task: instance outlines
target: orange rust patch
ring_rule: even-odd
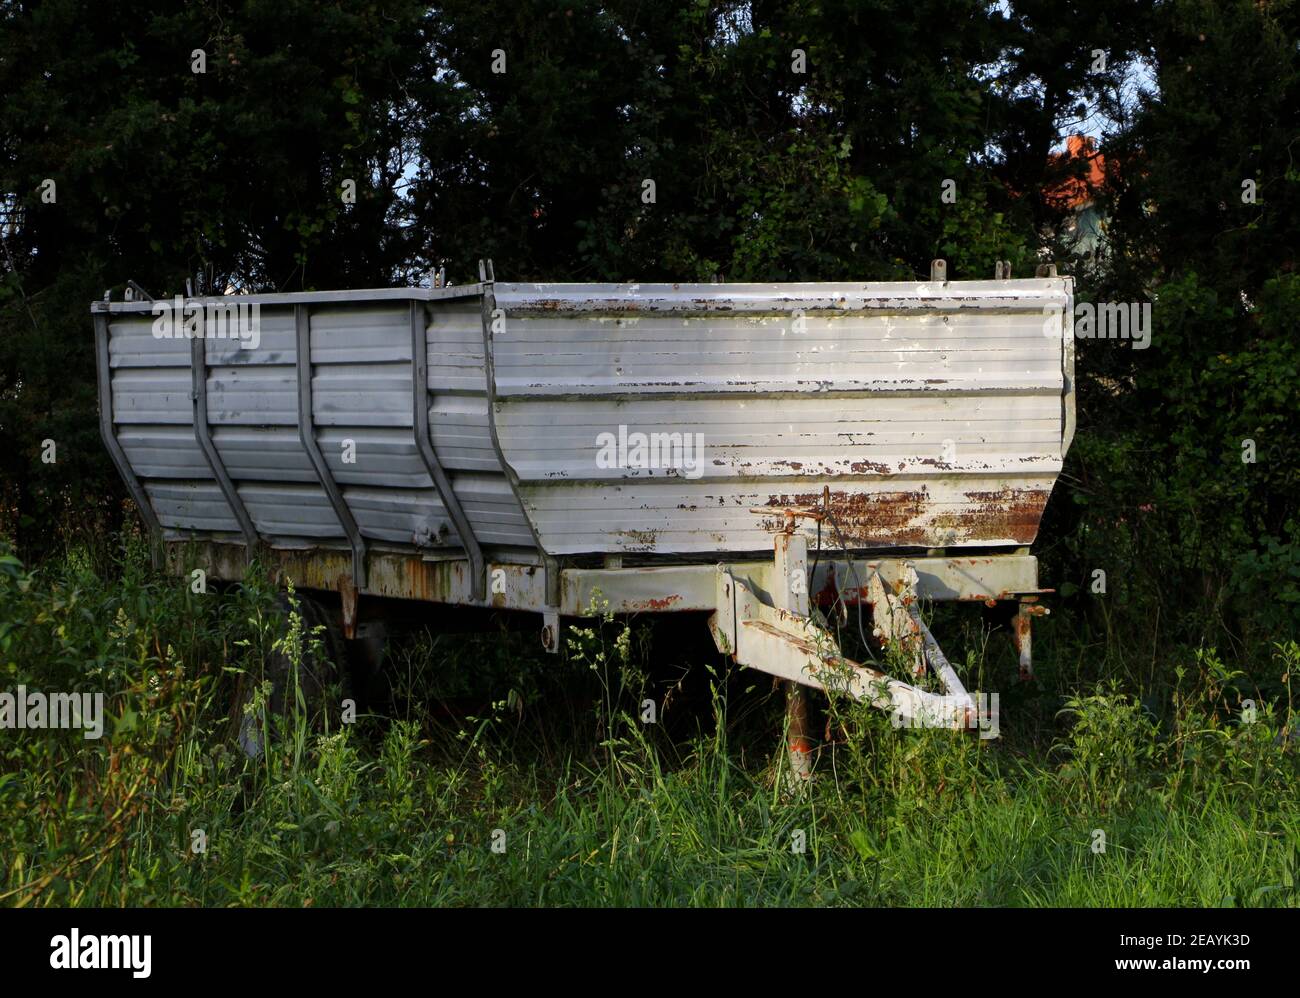
[[[815,594],[814,599],[815,604],[821,607],[833,606],[838,594],[838,588],[836,580],[835,564],[831,561],[827,566],[826,580],[824,586]]]
[[[681,602],[682,597],[676,593],[662,598],[651,598],[631,603],[630,606],[633,611],[660,611],[668,609],[675,603]]]
[[[996,491],[974,491],[963,493],[969,505],[957,511],[935,515],[933,500],[927,490],[830,493],[830,510],[846,544],[858,548],[901,546],[941,547],[955,543],[1012,542],[1028,545],[1034,541],[1049,492],[1039,489],[1015,489],[1007,487]],[[824,499],[821,493],[769,494],[764,505],[775,513],[786,508],[821,508]],[[778,518],[763,521],[768,530],[781,526]],[[838,547],[839,538],[832,530],[826,542]]]
[[[846,543],[855,547],[889,546],[925,543],[930,530],[915,523],[923,515],[930,500],[927,491],[921,490],[874,493],[831,491],[829,499],[831,514]],[[820,507],[823,501],[822,493],[769,496],[766,505],[770,507]],[[830,542],[838,545],[839,539],[832,528]]]
[[[1031,544],[1036,537],[1040,521],[1050,493],[1044,490],[1018,490],[1006,487],[995,492],[977,491],[964,493],[976,505],[972,512],[981,526],[980,537],[986,538],[1009,537],[1021,544]]]

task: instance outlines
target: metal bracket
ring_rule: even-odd
[[[191,341],[191,354],[193,417],[195,437],[210,469],[222,493],[231,509],[250,548],[255,550],[260,538],[255,525],[225,468],[224,464],[211,436],[207,396],[206,338],[196,336]]]
[[[548,653],[558,653],[559,649],[560,630],[558,609],[548,608],[543,612],[543,625],[541,636],[543,647]]]
[[[485,560],[469,519],[462,507],[451,482],[439,460],[432,442],[429,417],[428,366],[425,318],[427,307],[413,299],[410,304],[413,392],[413,429],[416,448],[444,506],[452,519],[461,542],[469,558],[474,600],[486,599],[487,585]]]
[[[295,305],[298,418],[300,440],[313,466],[319,482],[326,494],[346,535],[352,550],[353,564],[353,582],[359,590],[366,586],[366,547],[358,526],[326,463],[315,436],[312,397],[312,366],[310,356],[310,319],[308,305]]]
[[[141,482],[134,472],[116,434],[112,406],[109,340],[109,318],[107,312],[97,312],[93,317],[96,340],[97,380],[101,436],[117,471],[124,482],[145,523],[150,542],[151,562],[156,570],[162,565],[162,527]]]
[[[946,261],[942,259],[934,259],[931,263],[931,267],[930,278],[931,282],[946,284],[948,280],[947,275],[947,268]]]
[[[950,669],[938,672],[948,688],[946,694],[935,694],[892,678],[876,669],[843,658],[832,634],[810,618],[770,604],[762,599],[751,582],[736,577],[725,564],[716,569],[716,608],[708,623],[718,649],[740,664],[784,679],[830,692],[843,693],[889,711],[901,722],[953,728],[971,728],[976,719],[973,701]]]
[[[139,300],[143,301],[146,300],[152,303],[156,300],[136,282],[133,280],[128,280],[124,297],[126,301]]]
[[[807,538],[794,530],[797,511],[786,510],[787,528],[775,533],[772,590],[773,603],[776,607],[798,618],[807,618],[811,609],[808,589]],[[796,786],[812,777],[814,745],[808,716],[808,698],[801,683],[785,679],[786,703],[786,718],[785,729],[787,758],[790,764],[789,781]]]

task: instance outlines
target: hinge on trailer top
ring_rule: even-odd
[[[136,300],[155,302],[155,299],[136,282],[133,280],[128,280],[124,300],[129,302]]]

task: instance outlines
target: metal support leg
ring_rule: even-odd
[[[810,734],[810,725],[808,717],[808,698],[806,690],[801,684],[787,681],[784,684],[787,696],[786,707],[786,741],[791,781],[796,786],[812,778],[814,742]]]
[[[1022,600],[1019,604],[1016,617],[1013,623],[1013,642],[1019,654],[1019,675],[1022,682],[1033,678],[1032,648],[1032,620],[1036,610],[1042,609]]]
[[[344,637],[349,640],[355,639],[357,632],[357,625],[359,594],[358,588],[350,578],[344,578],[339,580],[339,590],[341,601],[341,612]]]
[[[804,536],[791,532],[779,532],[774,536],[774,558],[773,597],[776,608],[804,617],[808,616],[810,609],[807,569],[807,541]],[[814,744],[810,731],[808,695],[802,684],[786,680],[783,684],[786,692],[786,746],[792,784],[797,786],[812,777]]]

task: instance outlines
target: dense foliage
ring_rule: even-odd
[[[790,793],[776,746],[784,697],[769,678],[698,658],[685,678],[663,671],[681,634],[656,635],[606,617],[569,630],[561,662],[537,650],[531,635],[427,636],[392,646],[390,707],[339,727],[292,712],[254,762],[235,748],[240,684],[259,683],[276,653],[301,663],[319,634],[275,615],[274,591],[251,576],[244,586],[200,597],[150,572],[139,536],[122,545],[81,547],[32,571],[0,552],[0,689],[92,688],[106,694],[103,739],[87,740],[80,731],[3,732],[0,747],[0,905],[41,905],[924,905],[1295,906],[1300,900],[1300,762],[1287,678],[1300,670],[1300,645],[1282,645],[1260,663],[1269,695],[1210,651],[1159,663],[1177,670],[1172,690],[1141,699],[1110,684],[1061,698],[1082,683],[1068,666],[1095,651],[1055,633],[1040,662],[1053,707],[1039,714],[1031,701],[1004,704],[1002,737],[993,742],[940,730],[898,731],[873,707],[832,702],[816,780],[801,793]],[[1010,645],[976,643],[959,667],[968,683],[1015,668]],[[1116,666],[1124,688],[1141,689],[1147,661]],[[642,723],[646,695],[663,707],[655,724]],[[1243,695],[1259,699],[1253,720],[1238,710]]]
[[[1300,632],[1300,362],[1294,318],[1300,308],[1300,9],[1293,0],[663,0],[468,2],[254,0],[187,4],[0,0],[0,540],[0,631],[0,687],[97,688],[109,697],[104,740],[64,732],[0,742],[0,901],[7,903],[853,903],[1296,904],[1296,754],[1291,694]],[[851,711],[822,752],[831,772],[802,797],[786,798],[769,750],[781,703],[707,655],[693,662],[694,705],[679,683],[654,694],[685,730],[634,724],[643,656],[613,623],[573,632],[563,666],[542,666],[503,635],[481,643],[424,638],[392,649],[390,710],[339,732],[289,725],[255,764],[236,752],[242,685],[301,649],[258,579],[202,599],[145,568],[129,505],[98,436],[89,302],[134,280],[153,293],[365,287],[419,283],[433,266],[463,284],[487,256],[502,278],[528,280],[880,280],[920,278],[940,256],[956,279],[990,276],[1004,258],[1021,277],[1049,258],[1074,277],[1080,302],[1153,302],[1152,343],[1078,339],[1079,430],[1036,545],[1054,614],[1036,626],[1037,680],[1004,688],[1005,739],[994,744],[891,729],[882,717]],[[1009,645],[968,629],[950,648],[968,685],[1015,673]],[[1081,200],[1103,221],[1098,244],[1070,235]],[[496,826],[524,845],[498,857],[486,845]],[[1061,154],[1074,132],[1097,137],[1082,157]],[[1089,845],[1100,827],[1119,845],[1103,859]],[[187,848],[196,827],[207,834],[207,854]],[[807,853],[789,850],[794,830],[807,833]]]
[[[664,2],[385,3],[188,5],[174,12],[142,3],[4,2],[0,4],[0,179],[4,256],[0,295],[0,449],[6,530],[27,552],[42,549],[65,521],[95,509],[112,520],[121,491],[96,437],[87,301],[132,279],[158,294],[196,286],[263,290],[403,284],[437,264],[464,281],[484,255],[511,279],[813,280],[913,278],[943,255],[955,277],[985,276],[1003,258],[1023,275],[1043,256],[1058,259],[1085,301],[1154,301],[1154,342],[1145,352],[1118,341],[1079,341],[1080,434],[1044,530],[1051,577],[1083,594],[1094,570],[1106,569],[1139,623],[1159,616],[1165,634],[1193,643],[1294,630],[1300,617],[1300,527],[1296,508],[1297,354],[1291,321],[1299,293],[1294,252],[1300,227],[1298,12],[1293,2],[1126,2]],[[1073,131],[1100,133],[1106,230],[1102,252],[1071,254],[1067,184],[1090,164],[1055,152]],[[42,462],[45,440],[57,443],[57,463]],[[346,180],[357,184],[354,203],[340,197]],[[1240,460],[1251,439],[1256,462]]]

